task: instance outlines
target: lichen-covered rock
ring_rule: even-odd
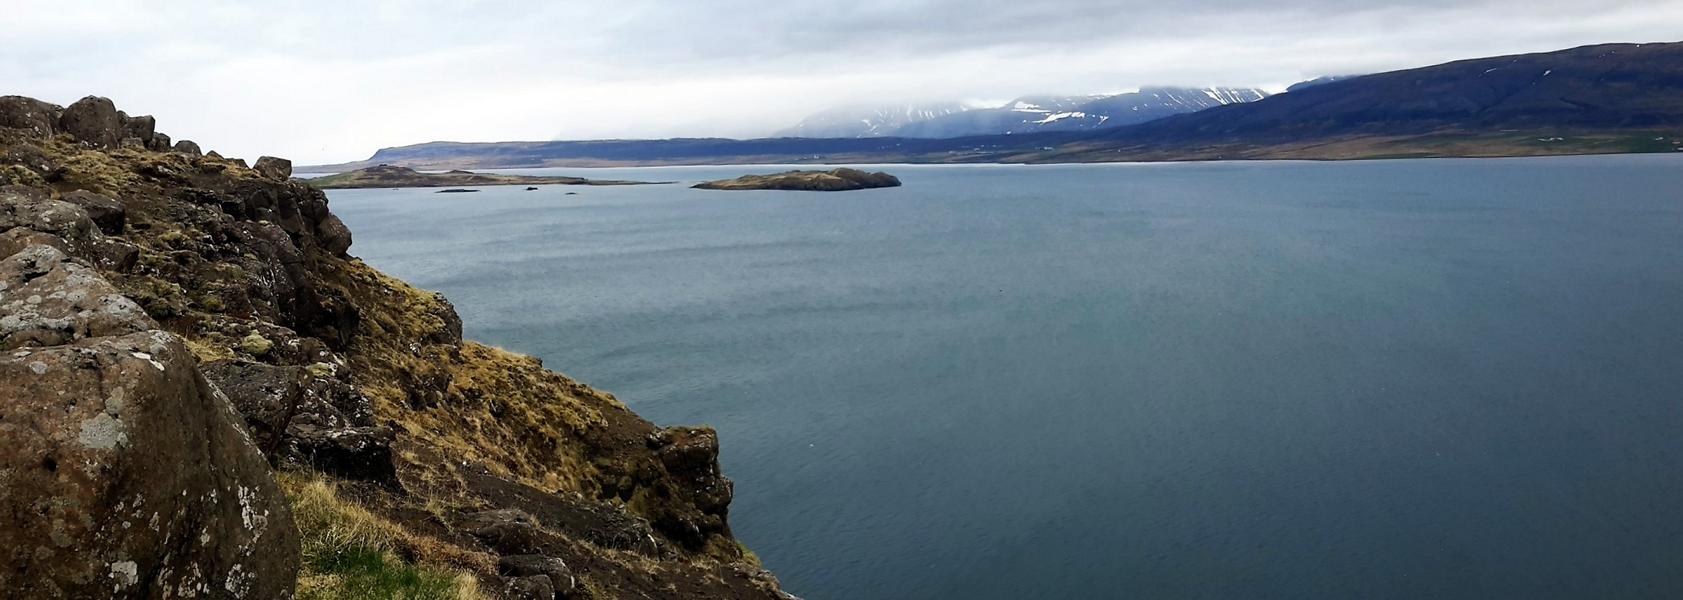
[[[47,136],[58,132],[59,115],[62,109],[55,105],[31,98],[19,96],[0,96],[0,127],[23,129],[36,136]]]
[[[176,336],[166,333],[101,277],[50,246],[33,246],[0,262],[0,308],[6,321],[0,347],[0,449],[0,598],[290,598],[299,565],[296,534],[285,499],[227,399],[199,373],[193,356]]]
[[[498,563],[498,574],[508,577],[520,577],[543,576],[548,578],[556,595],[563,596],[574,588],[576,580],[571,571],[563,560],[542,555],[528,554],[503,556]]]
[[[17,185],[0,187],[0,230],[21,227],[58,236],[76,248],[91,242],[100,236],[97,226],[82,208],[72,203],[50,199],[41,190]]]
[[[190,140],[179,140],[173,146],[172,151],[194,157],[204,156],[198,144]]]
[[[336,368],[323,362],[308,367],[276,366],[253,362],[225,361],[206,365],[204,373],[228,395],[244,418],[260,449],[274,462],[305,466],[342,477],[393,485],[397,483],[391,445],[395,435],[390,428],[375,423],[371,402],[354,387],[336,378]]]
[[[350,231],[338,217],[333,215],[329,215],[317,224],[318,238],[324,249],[336,255],[344,256],[352,244],[352,235]]]
[[[5,235],[12,240],[27,238],[40,241],[42,234],[56,238],[59,242],[39,242],[58,247],[103,269],[115,271],[128,271],[138,258],[138,248],[128,242],[104,236],[86,210],[74,203],[47,198],[44,191],[26,186],[9,185],[0,187],[0,231],[19,230]],[[0,239],[0,246],[9,246],[4,239]],[[10,247],[13,252],[22,248]]]
[[[289,179],[292,173],[292,164],[290,160],[271,156],[262,156],[257,159],[251,168],[261,175],[271,179],[283,181]]]
[[[103,234],[110,235],[120,235],[124,228],[126,213],[124,206],[118,201],[110,197],[83,190],[78,190],[60,196],[60,200],[74,204],[82,208]]]
[[[552,581],[547,575],[534,575],[509,579],[506,589],[506,596],[512,600],[555,600],[556,596]]]
[[[542,550],[549,536],[533,516],[519,509],[496,509],[467,514],[462,517],[461,528],[478,538],[488,546],[503,554],[527,554]]]

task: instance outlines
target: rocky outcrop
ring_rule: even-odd
[[[296,535],[284,497],[227,399],[199,374],[193,356],[180,339],[164,331],[92,269],[78,264],[53,246],[34,245],[0,262],[0,376],[7,384],[0,391],[0,546],[8,556],[0,570],[0,596],[23,598],[154,598],[175,597],[278,598],[291,596],[299,564]]]
[[[352,233],[330,210],[323,192],[292,178],[286,160],[264,157],[251,168],[181,141],[171,147],[150,118],[129,117],[95,97],[64,109],[26,99],[0,97],[0,257],[19,256],[0,289],[0,373],[8,383],[0,394],[0,545],[13,556],[0,571],[0,597],[286,597],[300,564],[296,545],[313,533],[295,529],[269,477],[275,470],[331,480],[362,510],[397,528],[412,549],[390,559],[470,572],[492,597],[784,598],[776,583],[731,536],[726,516],[732,488],[717,466],[718,440],[709,429],[656,428],[609,396],[546,369],[538,361],[463,340],[461,319],[443,297],[407,286],[348,256]],[[301,576],[312,585],[333,585],[338,576],[306,563]]]
[[[691,187],[699,189],[722,190],[775,190],[798,191],[847,191],[900,186],[901,182],[895,177],[883,172],[872,173],[850,168],[840,168],[829,171],[790,171],[768,175],[748,175],[733,179],[704,182]]]

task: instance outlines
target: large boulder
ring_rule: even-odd
[[[0,261],[0,328],[0,456],[0,598],[286,598],[292,595],[299,566],[298,539],[285,498],[226,398],[200,374],[190,351],[96,273],[49,246],[33,246]]]
[[[173,151],[195,157],[203,156],[203,154],[198,144],[190,140],[181,140],[176,142],[172,147]]]
[[[161,132],[155,132],[152,136],[151,140],[147,143],[147,149],[162,152],[171,150],[172,144],[170,136]]]
[[[130,116],[118,110],[119,120],[122,130],[120,136],[125,139],[130,138],[138,139],[144,144],[149,144],[156,133],[156,118],[150,115]]]
[[[101,148],[117,147],[123,138],[123,123],[113,102],[107,98],[92,96],[88,96],[66,107],[60,117],[60,129],[70,134],[79,141]]]
[[[283,181],[290,179],[292,172],[292,164],[290,160],[271,156],[261,156],[251,167],[261,175],[268,178]]]
[[[337,256],[345,256],[352,243],[352,234],[348,227],[335,215],[329,214],[316,224],[316,233],[318,237],[318,241],[325,250]]]
[[[31,98],[20,96],[0,96],[0,127],[23,129],[37,136],[50,136],[58,131],[59,114],[63,110],[55,105]]]

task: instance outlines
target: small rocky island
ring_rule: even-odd
[[[592,180],[578,177],[558,176],[534,176],[479,173],[462,170],[453,170],[441,173],[423,173],[407,167],[384,165],[379,165],[358,170],[303,180],[311,186],[320,189],[401,188],[426,187],[454,187],[500,185],[634,185],[669,182],[647,182],[612,180]]]
[[[828,171],[807,171],[797,170],[768,175],[748,175],[733,179],[704,182],[692,187],[699,189],[726,190],[780,190],[803,191],[846,191],[901,186],[900,180],[894,176],[884,172],[871,173],[853,168],[839,168]]]

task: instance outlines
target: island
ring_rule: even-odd
[[[795,170],[768,175],[747,175],[733,179],[710,181],[691,186],[697,189],[724,190],[780,190],[803,191],[846,191],[901,186],[900,180],[894,176],[884,172],[869,173],[861,170],[849,168],[840,168],[828,171],[809,171]]]
[[[449,187],[507,185],[635,185],[671,183],[615,180],[596,180],[566,176],[537,176],[479,173],[462,170],[455,170],[439,173],[424,173],[411,168],[383,164],[358,170],[319,177],[302,179],[306,183],[319,189],[408,188],[425,187]]]

